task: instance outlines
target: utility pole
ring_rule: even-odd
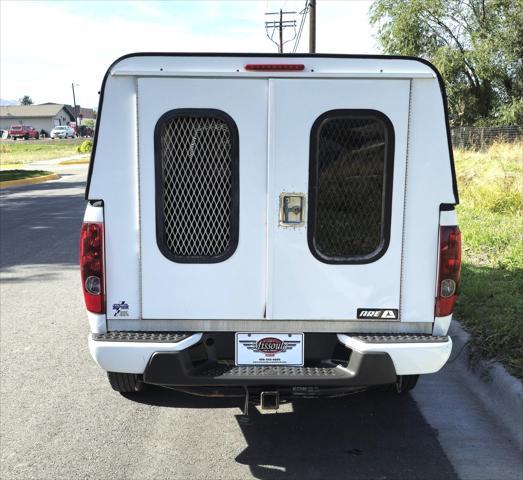
[[[283,46],[296,38],[296,20],[284,20],[284,15],[295,15],[297,12],[287,12],[280,9],[279,12],[269,12],[264,14],[267,15],[276,16],[277,20],[271,20],[265,21],[265,25],[267,37],[274,43],[278,46],[278,51],[280,54],[283,53]],[[284,41],[284,30],[287,28],[294,28],[294,36],[288,40]],[[273,38],[277,30],[279,40],[277,43]]]
[[[309,0],[309,53],[316,53],[316,0]]]
[[[75,86],[74,82],[71,84],[72,86],[73,101],[74,105],[75,119],[76,127],[78,130],[79,132],[78,117],[79,117],[78,110],[76,102],[75,91]]]

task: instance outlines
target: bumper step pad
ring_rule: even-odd
[[[330,367],[310,367],[288,366],[239,366],[231,367],[224,365],[219,365],[197,373],[197,376],[207,377],[236,378],[250,378],[254,377],[263,378],[269,377],[273,378],[286,377],[298,377],[309,378],[314,377],[318,378],[327,377],[338,377],[343,378],[344,376],[339,369],[334,366]]]
[[[92,335],[93,340],[97,341],[120,342],[137,342],[160,343],[177,343],[191,336],[193,333],[179,332],[154,332],[132,331],[113,331],[101,334],[96,333]]]
[[[384,343],[388,344],[393,343],[446,343],[448,340],[448,336],[434,336],[430,334],[346,334],[350,337],[365,343]]]

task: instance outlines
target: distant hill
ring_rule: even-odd
[[[13,100],[1,99],[0,97],[0,106],[18,105],[18,101],[17,100]]]

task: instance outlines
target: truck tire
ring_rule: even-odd
[[[134,374],[123,373],[113,372],[107,372],[108,377],[111,387],[116,391],[122,393],[132,393],[139,392],[143,390],[145,386],[142,380],[140,375]]]
[[[404,375],[402,376],[397,376],[396,383],[383,386],[379,390],[390,393],[394,393],[402,395],[412,390],[416,385],[420,375]]]
[[[416,385],[420,375],[404,375],[402,376],[398,376],[396,382],[393,386],[398,394],[404,394],[414,389]]]

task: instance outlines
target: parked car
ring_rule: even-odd
[[[9,136],[14,140],[21,138],[28,140],[29,138],[38,139],[40,135],[38,131],[31,126],[25,125],[21,125],[12,125],[9,130]]]
[[[93,137],[94,133],[94,129],[90,127],[83,125],[82,124],[79,128],[79,136],[84,137]]]
[[[458,199],[443,81],[435,68],[425,60],[405,57],[335,55],[285,56],[226,54],[132,54],[113,63],[103,80],[99,123],[86,189],[87,206],[81,231],[80,260],[83,290],[91,332],[88,340],[91,356],[108,375],[113,390],[132,393],[151,383],[202,395],[245,395],[245,406],[254,396],[264,408],[278,408],[280,398],[337,396],[380,385],[400,393],[414,388],[419,376],[439,371],[449,358],[453,342],[447,334],[460,285],[461,241],[455,210]]]
[[[68,126],[63,125],[61,126],[56,126],[51,130],[50,137],[51,139],[58,138],[73,138],[75,137],[75,133],[73,129],[72,128]]]

